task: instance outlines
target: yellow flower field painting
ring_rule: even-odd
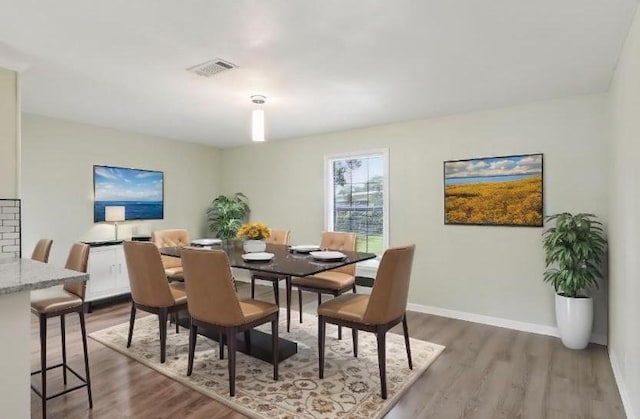
[[[543,226],[543,154],[525,155],[450,161],[444,162],[445,218],[445,224],[497,225],[518,226]]]

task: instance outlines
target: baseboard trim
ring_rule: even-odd
[[[549,336],[559,337],[557,327],[524,322],[496,317],[454,310],[433,306],[428,306],[411,303],[407,305],[408,310],[450,318],[505,328],[532,333]],[[606,335],[600,334],[592,334],[590,342],[607,346],[607,339]]]
[[[634,414],[629,395],[624,382],[622,378],[622,373],[616,356],[614,351],[609,348],[608,352],[611,366],[613,371],[614,378],[616,382],[618,389],[620,395],[627,419],[638,419],[638,417]]]

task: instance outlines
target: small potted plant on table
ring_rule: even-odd
[[[555,299],[556,318],[562,342],[568,349],[584,349],[588,344],[592,330],[593,318],[593,299],[587,294],[591,289],[598,288],[598,279],[602,277],[602,260],[606,245],[606,241],[602,225],[593,214],[573,214],[564,212],[547,217],[547,222],[554,222],[555,226],[543,232],[543,246],[545,253],[545,266],[544,281],[553,284],[556,292]]]
[[[248,223],[241,226],[237,233],[237,238],[244,240],[243,248],[247,253],[254,252],[264,252],[266,249],[266,244],[265,239],[270,238],[270,230],[265,224],[258,222],[253,223]]]

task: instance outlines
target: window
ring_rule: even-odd
[[[381,255],[388,245],[388,150],[376,150],[375,151],[331,156],[326,157],[326,180],[327,184],[326,203],[327,230],[353,232],[357,234],[357,251],[374,253]]]

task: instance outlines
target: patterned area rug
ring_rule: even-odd
[[[186,376],[188,352],[188,330],[182,329],[178,335],[169,327],[167,341],[167,357],[165,365],[159,363],[159,338],[157,316],[149,316],[137,319],[131,347],[126,349],[128,323],[92,333],[91,338],[148,366],[165,375],[250,417],[263,418],[381,418],[398,400],[404,391],[421,375],[443,350],[443,346],[411,338],[411,345],[414,369],[408,370],[403,336],[387,332],[387,368],[388,400],[381,400],[376,339],[372,333],[359,332],[359,358],[353,358],[350,330],[344,330],[342,341],[337,339],[337,327],[327,324],[325,364],[325,379],[318,379],[317,317],[305,314],[303,325],[293,321],[290,333],[286,333],[285,312],[281,311],[280,336],[298,342],[298,353],[279,364],[279,382],[272,381],[272,365],[238,352],[236,362],[236,397],[229,397],[227,358],[219,360],[217,343],[205,337],[198,336],[193,373],[191,377]],[[270,324],[258,328],[270,333]],[[297,314],[292,313],[292,318],[296,320]]]

